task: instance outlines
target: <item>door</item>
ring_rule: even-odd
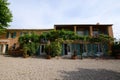
[[[67,55],[71,54],[71,45],[69,44],[64,44],[64,54]]]
[[[5,53],[8,53],[8,44],[6,44],[6,49]]]
[[[40,55],[45,55],[45,45],[41,45],[40,48]]]
[[[66,52],[64,52],[66,56],[68,53],[67,48],[67,44],[64,44],[64,50]]]

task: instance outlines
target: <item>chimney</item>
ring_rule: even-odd
[[[97,22],[96,25],[99,25],[101,23]]]

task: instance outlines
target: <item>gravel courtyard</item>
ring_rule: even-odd
[[[79,59],[75,60],[67,59],[56,59],[56,58],[49,60],[41,58],[28,58],[14,57],[9,57],[1,55],[0,56],[0,80],[120,80],[120,60],[107,60],[97,59],[99,60],[93,59],[85,59],[81,60]]]

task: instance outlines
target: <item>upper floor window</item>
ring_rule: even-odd
[[[98,36],[99,34],[99,32],[97,31],[93,31],[93,36]]]
[[[84,31],[77,31],[77,33],[78,35],[83,36],[84,35]]]
[[[7,32],[6,37],[7,38],[15,38],[16,36],[16,32]]]
[[[11,38],[15,38],[16,36],[16,32],[12,32],[14,33],[11,33]]]
[[[89,35],[89,31],[87,30],[83,31],[77,31],[77,34],[81,36]]]

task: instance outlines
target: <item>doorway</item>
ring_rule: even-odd
[[[65,55],[69,54],[68,53],[67,48],[67,44],[64,44],[64,47]]]
[[[45,55],[45,45],[43,44],[41,45],[40,46],[40,55]]]
[[[66,55],[71,54],[71,45],[69,44],[64,44],[64,54]]]
[[[8,44],[6,44],[6,49],[5,53],[8,53]]]

